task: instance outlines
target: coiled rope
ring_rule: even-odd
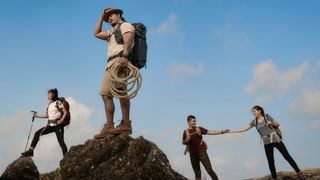
[[[140,73],[139,69],[130,63],[129,62],[127,67],[121,67],[121,64],[117,63],[115,63],[107,70],[110,71],[109,76],[110,91],[113,96],[120,99],[121,98],[126,98],[131,99],[135,97],[140,89],[142,82],[142,77]],[[127,71],[127,73],[124,73],[125,77],[119,77],[119,73],[120,69],[122,71]],[[123,89],[117,88],[116,85],[119,84],[123,86],[128,88]]]

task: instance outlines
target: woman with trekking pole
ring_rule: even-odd
[[[50,89],[48,92],[48,97],[49,103],[48,105],[46,114],[41,115],[36,113],[37,112],[33,112],[33,119],[36,118],[41,118],[48,119],[48,122],[46,126],[42,128],[35,132],[33,139],[30,146],[29,150],[22,153],[21,154],[26,157],[30,156],[32,157],[34,153],[34,150],[40,138],[40,136],[55,132],[56,135],[64,156],[67,152],[67,147],[64,141],[64,127],[63,123],[68,115],[68,112],[61,101],[59,100],[58,95],[58,90],[56,89]]]
[[[297,173],[297,177],[301,180],[305,180],[306,178],[304,174],[299,168],[296,163],[287,150],[282,140],[282,134],[279,128],[279,123],[273,119],[270,115],[266,114],[265,113],[263,108],[259,106],[255,106],[252,108],[252,112],[255,117],[255,119],[251,121],[251,123],[245,127],[237,130],[230,130],[229,133],[241,133],[247,131],[253,127],[256,127],[257,130],[260,135],[263,142],[266,155],[268,161],[269,169],[271,173],[273,179],[277,179],[277,175],[274,160],[274,148],[277,148],[282,155],[288,162],[296,172]]]

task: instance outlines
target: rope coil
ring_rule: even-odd
[[[113,96],[114,97],[121,99],[119,98],[124,98],[131,99],[135,97],[140,89],[142,82],[142,77],[140,73],[139,69],[130,63],[129,62],[127,67],[121,67],[121,64],[117,63],[115,63],[107,70],[110,71],[109,76],[110,91]],[[124,77],[119,77],[119,71],[121,70],[125,71],[126,69],[128,73],[126,73]],[[119,83],[122,87],[123,86],[128,88],[123,88],[121,89],[115,86]]]

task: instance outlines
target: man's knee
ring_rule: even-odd
[[[104,102],[107,102],[113,100],[113,97],[106,95],[101,95],[102,98]]]

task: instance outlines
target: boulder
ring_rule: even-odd
[[[19,157],[19,158],[11,163],[6,169],[3,173],[0,178],[2,180],[39,180],[39,173],[37,168],[33,161],[30,157]]]
[[[109,135],[108,137],[99,140],[95,139],[89,140],[82,145],[73,146],[66,155],[64,159],[60,163],[60,172],[62,179],[74,180],[83,179],[111,179],[123,180],[156,179],[177,180],[181,179],[185,180],[186,178],[179,174],[174,170],[172,169],[166,156],[155,144],[148,141],[141,136],[135,139],[126,135],[121,135],[117,136]]]

